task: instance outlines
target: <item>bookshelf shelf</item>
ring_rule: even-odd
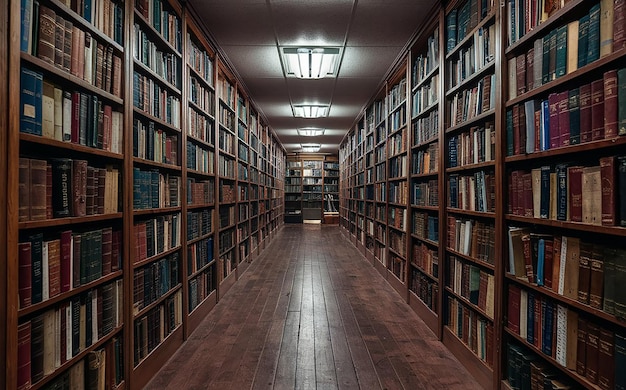
[[[108,214],[99,214],[80,217],[69,217],[49,219],[38,221],[29,221],[19,222],[19,230],[25,230],[47,228],[54,228],[62,226],[68,226],[68,227],[85,224],[89,224],[97,222],[113,221],[122,219],[123,215],[122,213],[112,213]]]
[[[516,222],[522,222],[526,224],[545,226],[576,231],[586,232],[605,235],[621,237],[626,236],[626,228],[618,226],[609,226],[595,225],[578,222],[564,221],[539,218],[526,217],[508,214],[504,217],[509,221]]]
[[[168,89],[179,97],[181,94],[181,90],[158,74],[143,63],[136,59],[134,59],[134,65],[136,70],[138,69],[142,72],[148,75],[153,80],[155,80],[161,85]]]
[[[446,250],[448,252],[454,256],[458,257],[484,268],[494,271],[496,270],[496,266],[493,264],[488,263],[475,258],[457,251],[451,248],[447,247]]]
[[[476,359],[474,353],[467,344],[454,333],[449,326],[444,326],[443,330],[442,339],[443,343],[457,356],[460,356],[461,361],[472,361],[474,364],[470,367],[468,367],[469,371],[484,388],[492,388],[493,386],[492,382],[491,382],[494,371],[484,360]]]
[[[150,167],[157,168],[168,171],[180,173],[182,168],[178,165],[163,163],[158,162],[145,159],[136,157],[133,158],[133,163],[140,166],[146,166]]]
[[[487,161],[485,162],[478,163],[472,164],[468,164],[460,166],[446,168],[446,172],[449,173],[468,171],[477,170],[487,167],[495,167],[495,161]]]
[[[133,114],[138,115],[153,122],[159,126],[161,126],[175,132],[180,132],[180,128],[171,123],[167,122],[162,119],[152,115],[136,107],[133,107]]]
[[[433,282],[438,283],[439,279],[428,272],[421,267],[416,264],[412,262],[409,263],[411,267],[416,269],[417,270],[422,274],[433,281]]]
[[[181,248],[181,244],[174,247],[163,251],[164,252],[157,253],[150,257],[142,260],[137,260],[133,259],[132,266],[133,269],[138,269],[156,261],[157,260],[168,256],[175,253],[179,252]]]
[[[461,215],[476,217],[489,219],[493,219],[497,217],[496,216],[495,212],[490,212],[474,211],[448,207],[447,210],[450,213]]]
[[[420,88],[426,84],[426,82],[430,81],[432,77],[439,74],[439,65],[437,64],[425,75],[422,78],[417,84],[412,87],[412,92]]]
[[[58,140],[32,134],[20,133],[19,137],[21,142],[32,144],[29,148],[30,149],[37,147],[51,147],[55,149],[69,151],[78,155],[83,155],[86,157],[95,155],[96,156],[113,160],[120,162],[124,158],[122,154],[111,152],[104,150],[69,142],[59,141]]]
[[[180,206],[175,206],[173,207],[158,208],[140,209],[134,209],[133,211],[133,215],[136,216],[146,216],[150,215],[169,214],[170,214],[182,211]]]
[[[592,151],[596,151],[609,150],[620,148],[626,145],[626,137],[620,136],[612,138],[593,141],[575,145],[571,145],[533,153],[510,156],[505,158],[505,163],[524,163],[528,161],[557,158],[559,156],[564,156]]]
[[[486,120],[491,117],[495,115],[495,110],[491,110],[487,111],[480,114],[460,124],[454,125],[456,126],[447,127],[445,131],[446,135],[452,134],[476,124]]]
[[[463,39],[455,45],[453,49],[447,52],[445,56],[445,60],[448,61],[452,59],[458,52],[461,48],[465,46],[473,40],[474,33],[483,27],[489,24],[494,20],[496,15],[495,5],[488,13],[473,29],[469,31]]]
[[[478,306],[472,303],[466,298],[459,294],[453,291],[450,287],[446,286],[445,289],[447,293],[455,297],[455,299],[459,300],[460,301],[465,305],[471,307],[473,311],[478,313],[483,317],[491,322],[495,321],[494,320],[493,317],[489,316],[485,311]]]
[[[141,317],[153,309],[161,305],[165,301],[172,296],[180,291],[182,287],[180,283],[174,286],[164,294],[148,305],[133,313],[135,317]]]
[[[453,95],[457,92],[463,89],[467,89],[468,86],[473,84],[482,77],[483,77],[488,73],[493,73],[495,66],[495,60],[492,60],[484,66],[472,74],[468,76],[456,85],[450,88],[446,92],[446,99]]]
[[[428,114],[439,107],[439,102],[435,101],[427,107],[422,109],[421,111],[412,116],[411,120],[414,120],[419,119],[425,116],[425,114]]]
[[[178,49],[177,49],[167,40],[163,37],[161,33],[156,30],[144,17],[135,7],[134,10],[134,15],[135,21],[139,21],[144,29],[148,30],[150,35],[154,38],[159,39],[159,44],[165,46],[174,54],[178,57],[182,59],[182,56]]]

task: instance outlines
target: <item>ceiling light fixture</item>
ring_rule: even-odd
[[[295,117],[310,118],[317,118],[324,117],[328,116],[329,106],[327,105],[292,105],[293,111]]]
[[[282,51],[284,62],[286,75],[304,79],[317,79],[336,76],[340,48],[306,48],[284,47]]]
[[[315,153],[319,151],[321,147],[321,145],[319,144],[301,144],[301,146],[302,152],[307,153]]]
[[[317,136],[324,135],[325,129],[321,128],[308,127],[306,128],[301,128],[297,129],[298,135],[303,136]]]

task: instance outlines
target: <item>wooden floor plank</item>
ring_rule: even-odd
[[[278,233],[274,242],[261,254],[208,315],[184,344],[145,388],[149,390],[164,389],[368,389],[479,389],[478,385],[467,372],[371,264],[348,242],[340,235],[337,227],[318,225],[291,225]]]

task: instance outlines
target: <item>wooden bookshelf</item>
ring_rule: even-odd
[[[8,325],[0,340],[6,370],[0,376],[1,387],[15,388],[29,381],[31,390],[77,383],[76,368],[97,357],[102,358],[107,388],[120,389],[143,387],[200,323],[238,278],[237,271],[226,275],[219,255],[233,254],[230,270],[237,270],[238,263],[247,264],[265,248],[282,226],[285,151],[231,70],[218,56],[216,46],[191,8],[174,1],[151,0],[149,15],[146,0],[119,2],[96,0],[93,9],[115,11],[106,24],[56,0],[40,1],[40,10],[54,10],[49,22],[65,32],[89,34],[95,61],[90,72],[71,63],[71,54],[52,37],[50,48],[57,51],[37,53],[21,45],[21,12],[3,12],[6,27],[0,34],[7,43],[0,50],[8,60],[0,64],[3,85],[0,104],[8,113],[0,143],[7,157],[0,164],[0,170],[11,184],[0,197],[7,206],[0,211],[3,227],[2,251],[10,261],[0,271],[0,303],[16,302],[1,311],[0,318]],[[23,352],[27,336],[51,350],[56,340],[38,329],[45,321],[48,331],[55,332],[54,318],[74,314],[90,318],[97,333],[82,331],[87,342],[66,351],[54,361],[46,358],[45,374],[39,374],[40,356],[32,360]],[[34,246],[47,247],[47,289],[32,302],[32,277],[20,269],[19,250]],[[46,125],[42,113],[31,122],[22,122],[21,104],[21,88],[22,71],[26,80],[31,80],[46,96]],[[67,168],[75,171],[79,197],[66,208],[55,182]],[[42,201],[26,203],[20,178],[32,168],[44,181],[34,182]],[[64,90],[68,112],[84,107],[84,118],[72,132],[71,122],[63,123]],[[76,276],[68,273],[67,253],[78,250],[78,237],[86,255],[81,272],[82,251],[74,256]],[[241,222],[229,217],[223,230],[219,229],[219,210],[233,210],[235,217],[249,215]],[[58,254],[63,256],[63,288],[57,288]],[[165,110],[146,103],[154,91],[158,91]],[[233,187],[233,198],[221,199],[219,189],[224,183]],[[234,235],[219,254],[220,233]],[[64,330],[69,336],[78,337],[80,328],[73,332],[69,322]],[[34,377],[18,365],[35,364]],[[220,155],[230,162],[228,169],[219,170]],[[220,143],[220,130],[232,135],[228,142]],[[245,226],[245,236],[238,244],[235,232]],[[98,304],[103,301],[105,321],[99,320]],[[11,0],[6,9],[20,9],[20,1]],[[31,303],[24,294],[31,283]],[[54,119],[56,97],[60,116]],[[48,164],[53,175],[47,181]],[[240,137],[238,124],[246,129]],[[44,191],[49,180],[52,190]],[[87,122],[88,116],[100,122]],[[50,264],[53,284],[50,289]]]

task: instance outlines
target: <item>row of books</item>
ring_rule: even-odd
[[[558,294],[620,318],[626,318],[626,297],[618,286],[626,277],[626,254],[622,249],[582,240],[576,237],[537,233],[533,232],[526,228],[509,227],[509,273],[521,279],[553,291]]]
[[[165,215],[141,221],[135,223],[133,228],[134,242],[134,253],[133,262],[137,263],[142,261],[148,259],[175,248],[181,245],[181,214],[173,214]]]
[[[123,45],[124,4],[118,1],[106,0],[89,0],[80,2],[65,0],[61,2],[64,6],[73,11],[117,43]],[[27,31],[30,31],[29,25],[33,22],[33,14],[36,1],[22,1],[22,8],[23,14],[21,20],[24,21],[21,27]],[[22,38],[27,37],[28,41],[22,41],[23,46],[22,51],[31,52],[27,49],[32,42],[37,42],[37,38],[33,40],[33,36],[24,34]],[[61,12],[68,13],[66,9],[61,8]]]
[[[181,180],[180,176],[161,172],[157,170],[143,170],[137,167],[133,167],[133,209],[136,210],[156,208],[175,207],[179,207],[181,199],[180,194]]]
[[[431,77],[430,81],[422,86],[413,93],[412,102],[412,112],[411,110],[412,117],[418,116],[438,102],[439,82],[439,77],[438,73]]]
[[[161,0],[137,0],[135,3],[135,9],[163,38],[167,42],[177,50],[180,54],[182,46],[181,42],[182,38],[182,24],[180,18],[169,9],[167,1]]]
[[[408,159],[406,155],[401,155],[390,159],[388,162],[389,175],[389,179],[398,178],[402,178],[407,176],[407,159]]]
[[[446,52],[449,53],[485,18],[489,15],[494,6],[494,0],[467,0],[464,4],[451,10],[446,16]]]
[[[414,140],[413,139],[414,145],[420,145],[433,140],[437,138],[439,134],[439,110],[435,110],[430,112],[428,116],[420,118],[412,122],[412,128]]]
[[[459,125],[495,108],[495,89],[496,85],[495,74],[491,74],[486,76],[480,80],[476,87],[465,89],[455,94],[449,102],[450,122],[450,127]]]
[[[190,313],[211,294],[215,290],[217,285],[215,267],[211,266],[204,272],[189,280],[189,311]]]
[[[574,310],[551,299],[510,283],[508,291],[509,298],[508,305],[507,328],[513,333],[525,340],[543,354],[555,359],[560,365],[574,371],[590,383],[605,389],[619,388],[624,385],[624,375],[620,372],[625,354],[626,340],[623,334],[614,331],[609,327],[583,315]]]
[[[412,198],[412,205],[419,206],[424,206],[437,207],[439,203],[439,198],[438,194],[439,190],[438,181],[437,179],[432,179],[427,182],[414,182],[412,185],[413,189]]]
[[[40,303],[87,284],[111,273],[121,269],[121,232],[109,227],[90,231],[81,232],[63,231],[58,238],[44,238],[43,232],[34,234],[18,244],[19,256],[18,288],[19,305],[21,309]]]
[[[181,76],[182,70],[179,56],[170,52],[164,51],[159,49],[159,45],[151,40],[147,33],[142,30],[140,24],[134,23],[133,48],[133,58],[147,67],[164,80],[176,88],[180,90],[181,82]]]
[[[135,367],[152,352],[156,347],[162,343],[164,339],[181,325],[182,321],[183,310],[182,299],[182,290],[178,289],[174,294],[167,297],[164,302],[151,309],[144,315],[134,320],[134,354],[133,359]]]
[[[235,128],[235,115],[230,108],[225,106],[221,105],[218,110],[219,118],[219,122],[222,127],[230,131],[234,136]]]
[[[421,149],[413,153],[412,158],[413,162],[412,167],[411,174],[425,174],[434,173],[438,172],[438,155],[439,157],[438,143],[433,143],[428,145],[427,149]]]
[[[152,121],[148,121],[147,126],[142,119],[134,118],[133,124],[133,156],[139,158],[161,163],[173,165],[179,165],[178,157],[179,133],[170,134],[164,130],[156,127],[156,124]]]
[[[199,112],[192,107],[190,107],[188,111],[188,118],[189,120],[187,130],[187,135],[204,142],[213,145],[215,141],[214,128],[215,130],[214,120]]]
[[[453,216],[449,216],[447,230],[448,248],[454,251],[491,265],[495,264],[495,227],[493,224],[476,221],[476,220],[457,218]]]
[[[41,136],[51,139],[97,148],[116,153],[122,153],[123,129],[123,114],[113,108],[96,95],[77,91],[65,90],[48,80],[44,80],[42,73],[22,66],[21,70],[20,121],[20,132]]]
[[[393,253],[390,253],[388,267],[389,269],[399,280],[404,281],[406,278],[406,260],[399,256]]]
[[[404,78],[392,87],[387,96],[387,105],[391,110],[395,110],[399,105],[405,102],[407,96],[406,83],[406,78]]]
[[[473,126],[466,132],[457,135],[453,135],[448,138],[448,167],[451,168],[491,161],[495,160],[495,128],[493,122],[486,122],[483,127]]]
[[[464,298],[468,301],[482,310],[490,319],[494,319],[494,293],[495,279],[493,274],[486,271],[478,266],[456,256],[450,256],[448,260],[448,280],[447,284],[454,293]]]
[[[406,152],[407,148],[407,135],[405,129],[404,129],[396,133],[387,139],[387,147],[389,156],[394,156],[400,153]],[[384,154],[378,157],[377,155],[378,161],[384,160]],[[377,151],[380,150],[384,151],[384,147],[377,149]]]
[[[220,128],[218,143],[219,148],[223,151],[230,154],[235,154],[234,147],[235,143],[235,139],[234,135],[225,130]]]
[[[191,33],[187,33],[188,65],[200,75],[205,82],[212,86],[214,83],[214,64],[211,57],[202,46],[197,44],[191,37]]]
[[[234,229],[229,229],[219,233],[219,248],[220,258],[226,252],[231,250],[234,246],[236,241],[235,240],[235,233]]]
[[[413,87],[422,82],[439,64],[439,27],[436,27],[431,36],[429,36],[426,45],[427,49],[426,53],[420,53],[415,59],[412,68],[412,75],[411,79],[413,82]]]
[[[205,149],[203,146],[197,145],[191,141],[187,141],[187,168],[189,169],[207,174],[214,174],[214,151]]]
[[[21,389],[35,384],[89,347],[108,335],[123,323],[123,281],[119,279],[113,282],[89,290],[42,313],[36,315],[18,325],[18,349],[17,353],[18,373],[18,383]],[[93,380],[86,371],[81,375],[86,380]],[[81,388],[93,382],[76,383]],[[92,352],[88,352],[87,359],[91,359]],[[81,365],[82,360],[75,365]]]
[[[154,80],[135,71],[133,74],[133,103],[134,107],[171,125],[176,128],[180,128],[181,108],[180,98],[167,89],[163,88]]]
[[[549,366],[534,353],[528,349],[517,344],[509,342],[507,346],[506,378],[511,389],[519,390],[523,388],[540,389],[565,389],[575,387],[573,381],[562,373]]]
[[[508,33],[508,43],[510,46],[542,23],[546,22],[554,13],[565,6],[569,1],[561,0],[557,1],[543,0],[508,0],[506,4]]]
[[[234,203],[236,200],[236,194],[235,185],[231,183],[222,182],[219,188],[219,197],[220,203]]]
[[[406,258],[406,234],[393,229],[389,229],[388,232],[389,248],[401,256]]]
[[[402,128],[406,125],[407,110],[405,104],[403,104],[394,111],[389,115],[388,120],[389,132],[392,133]]]
[[[219,227],[220,229],[228,227],[234,225],[236,221],[235,214],[235,206],[229,206],[227,207],[219,207],[219,220],[220,222]]]
[[[249,161],[248,162],[249,156],[249,151],[248,146],[242,143],[238,143],[238,157],[239,161],[247,164]]]
[[[439,288],[438,284],[417,270],[412,268],[409,283],[409,289],[418,296],[419,299],[429,308],[435,313],[438,309],[438,294]]]
[[[555,166],[546,165],[529,170],[514,170],[509,173],[509,213],[526,217],[559,220],[606,226],[622,225],[626,224],[626,195],[622,190],[626,184],[626,158],[622,157],[609,156],[600,158],[600,165],[589,166],[573,165],[567,163],[560,163]]]
[[[57,13],[54,9],[41,5],[36,1],[22,0],[23,14],[30,16],[23,20],[21,32],[21,50],[42,60],[58,68],[63,71],[87,82],[122,99],[122,57],[116,53],[111,45],[98,40],[88,31],[84,31],[62,16],[61,12]]]
[[[235,89],[232,83],[221,74],[220,74],[218,78],[218,83],[217,87],[218,95],[221,101],[225,103],[230,109],[230,110],[234,110],[235,106]],[[226,127],[231,128],[230,125]],[[234,123],[234,117],[233,119],[233,125]]]
[[[179,272],[181,266],[179,252],[176,252],[133,271],[133,312],[135,316],[144,308],[149,306],[161,298],[180,283]]]
[[[420,268],[420,270],[435,278],[438,278],[438,251],[422,243],[413,244],[412,251],[411,263],[416,266]]]
[[[458,85],[478,72],[494,64],[496,32],[495,23],[488,26],[482,27],[476,30],[473,35],[473,39],[471,45],[458,51],[458,55],[453,56],[449,62],[448,73],[448,86],[451,88]]]
[[[530,100],[512,107],[506,111],[507,151],[508,156],[537,152],[566,146],[607,139],[626,134],[626,110],[622,108],[626,99],[626,95],[620,85],[626,84],[626,68],[604,72],[603,78],[567,91],[549,93],[548,99],[538,100]]]
[[[448,207],[471,211],[490,212],[495,212],[495,176],[493,172],[481,170],[470,174],[450,174],[448,177]]]
[[[101,168],[89,166],[87,160],[76,160],[56,158],[49,161],[20,157],[18,189],[20,197],[19,201],[18,216],[20,221],[32,221],[70,217],[82,217],[88,215],[115,213],[119,210],[119,170],[112,166]]]
[[[407,210],[403,208],[396,207],[390,206],[388,209],[388,217],[387,221],[388,225],[404,231],[407,225]]]
[[[445,308],[447,313],[446,318],[446,325],[449,330],[465,344],[466,344],[473,353],[490,367],[493,365],[494,326],[492,322],[484,318],[462,301],[452,296],[447,296]]]
[[[187,205],[207,205],[215,203],[215,187],[213,179],[203,180],[193,178],[189,177],[187,180]]]
[[[214,209],[204,209],[200,211],[187,211],[187,240],[189,241],[193,240],[197,238],[203,237],[213,232],[213,219]]]
[[[427,213],[413,210],[412,229],[412,234],[420,238],[429,240],[435,242],[439,242],[439,221],[437,216],[430,215]]]

